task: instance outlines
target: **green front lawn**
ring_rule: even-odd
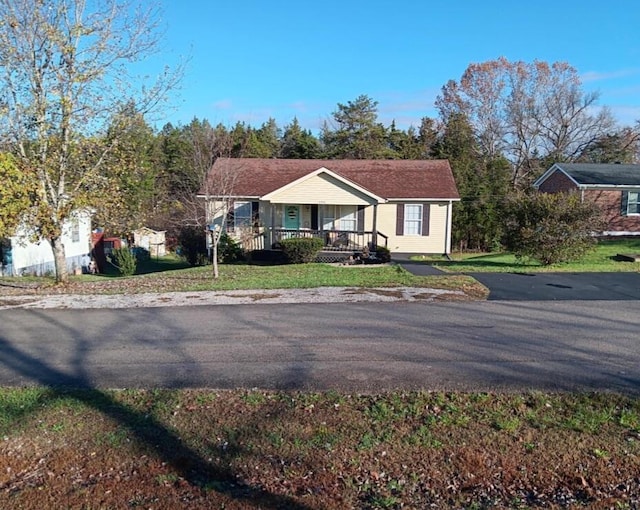
[[[29,293],[33,292],[42,293],[106,294],[155,292],[260,289],[273,289],[330,287],[423,287],[464,290],[469,297],[482,298],[486,295],[486,289],[469,277],[461,275],[448,275],[421,277],[412,275],[401,267],[396,265],[339,266],[321,263],[273,266],[241,264],[220,264],[220,279],[213,280],[211,266],[185,268],[181,260],[168,259],[155,262],[157,272],[149,272],[152,268],[147,265],[144,269],[145,274],[140,274],[130,277],[120,277],[113,274],[72,276],[67,286],[56,286],[53,278],[0,278],[0,293]]]
[[[621,240],[601,241],[594,250],[579,261],[548,266],[544,266],[534,261],[518,261],[513,255],[506,253],[456,253],[452,255],[453,261],[445,260],[441,257],[417,257],[416,260],[423,260],[436,267],[453,272],[617,272],[640,271],[640,263],[628,262],[616,260],[616,254],[640,254],[640,239],[623,239]]]

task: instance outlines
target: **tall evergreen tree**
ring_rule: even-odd
[[[501,157],[489,159],[483,157],[468,119],[462,113],[449,116],[442,135],[434,148],[436,158],[448,159],[451,165],[461,199],[461,201],[454,204],[452,235],[453,245],[462,250],[490,250],[495,248],[501,237],[501,206],[510,188],[510,172],[508,163]]]
[[[308,130],[302,129],[297,118],[294,117],[293,121],[285,127],[281,142],[281,146],[280,157],[287,159],[313,159],[321,157],[321,146],[319,140]]]
[[[342,104],[338,103],[338,108],[333,114],[333,128],[326,123],[322,130],[321,139],[328,157],[339,159],[384,159],[393,157],[393,153],[389,148],[387,142],[387,133],[385,128],[377,119],[377,102],[365,95],[361,95],[353,101]]]

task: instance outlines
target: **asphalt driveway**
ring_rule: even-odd
[[[487,287],[490,291],[488,299],[500,301],[508,300],[512,301],[561,300],[598,300],[617,301],[640,300],[640,273],[468,273],[473,277]]]
[[[624,300],[640,300],[640,273],[635,272],[573,273],[479,273],[467,273],[484,285],[490,290],[489,300],[508,301],[589,300],[605,300],[609,301]],[[412,254],[394,254],[393,260],[414,275],[423,276],[445,274],[443,271],[428,264],[410,259]]]

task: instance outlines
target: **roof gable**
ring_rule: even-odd
[[[534,186],[538,186],[556,170],[561,171],[581,188],[640,187],[640,165],[630,164],[594,164],[572,163],[556,163],[534,183]]]
[[[354,191],[359,195],[364,195],[370,198],[374,202],[384,202],[385,199],[372,193],[358,184],[347,179],[323,167],[318,169],[295,180],[276,190],[267,194],[262,197],[265,200],[270,200],[276,195],[309,181],[317,176],[327,176],[338,181]]]
[[[226,172],[234,174],[233,196],[262,198],[314,173],[324,172],[370,196],[388,200],[399,199],[438,200],[458,200],[459,196],[448,160],[315,160],[236,158],[221,158],[216,161],[209,173],[207,188],[215,189],[215,176]],[[206,195],[203,190],[199,195]]]

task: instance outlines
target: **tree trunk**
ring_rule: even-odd
[[[221,234],[212,230],[212,254],[213,274],[213,278],[215,279],[219,278],[218,257],[218,244]]]
[[[52,249],[54,257],[54,263],[57,283],[64,283],[68,282],[68,275],[69,277],[66,261],[66,257],[65,248],[63,243],[61,237],[55,237],[50,239],[49,239]]]

